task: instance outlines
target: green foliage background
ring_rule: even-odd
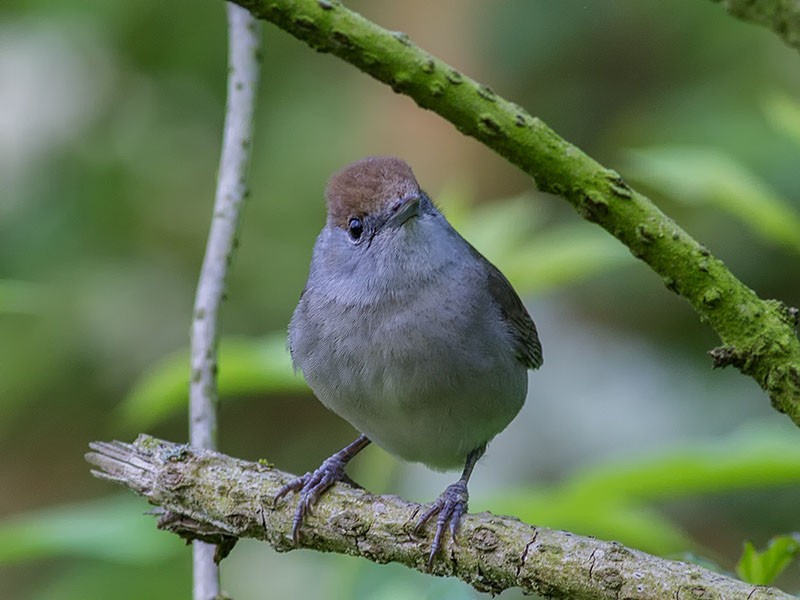
[[[612,539],[663,555],[696,557],[757,582],[773,577],[797,551],[794,537],[771,538],[797,529],[800,432],[776,413],[754,383],[734,372],[712,372],[705,352],[717,342],[690,309],[608,235],[582,220],[561,200],[536,193],[531,181],[484,148],[357,71],[266,26],[250,198],[222,318],[220,439],[223,451],[304,472],[351,439],[353,430],[318,404],[291,369],[284,347],[285,326],[304,282],[313,241],[323,222],[322,190],[329,173],[366,154],[402,155],[457,228],[508,275],[524,297],[542,333],[546,366],[532,377],[526,410],[492,446],[474,476],[472,509],[515,514],[528,521]],[[11,598],[171,598],[189,595],[191,560],[181,541],[157,531],[144,503],[91,478],[82,457],[91,439],[132,439],[139,431],[184,440],[188,323],[212,202],[224,105],[226,46],[224,12],[221,2],[8,0],[0,6],[0,459],[0,596]],[[735,21],[713,3],[694,0],[592,2],[379,1],[350,3],[387,28],[406,31],[417,43],[541,117],[561,134],[641,187],[759,294],[800,306],[800,209],[796,166],[800,158],[800,58],[769,31]],[[470,598],[476,594],[457,582],[435,580],[400,568],[305,552],[277,555],[255,543],[242,543],[223,565],[223,587],[236,598],[279,596],[347,598]],[[353,463],[353,476],[369,488],[429,502],[454,476],[398,463],[375,447]],[[792,563],[776,581],[789,591],[800,591],[800,574]]]

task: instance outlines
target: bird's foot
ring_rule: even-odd
[[[441,550],[444,535],[449,522],[450,535],[454,542],[461,518],[467,512],[469,495],[466,480],[461,480],[447,487],[428,510],[419,518],[415,527],[416,532],[421,531],[424,526],[434,515],[438,514],[436,531],[429,556],[428,567],[431,568],[435,555]]]
[[[278,501],[289,492],[299,491],[299,499],[292,525],[292,538],[295,545],[299,545],[300,529],[306,514],[312,514],[312,506],[317,503],[322,493],[338,481],[342,481],[354,486],[356,485],[343,470],[347,461],[337,454],[326,459],[314,472],[308,472],[286,484],[278,491],[273,500],[273,507],[277,506]]]

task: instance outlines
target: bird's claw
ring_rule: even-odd
[[[454,484],[450,485],[437,499],[429,509],[418,519],[414,530],[417,534],[423,529],[425,525],[434,515],[438,514],[436,531],[429,556],[428,563],[428,569],[432,566],[434,558],[441,548],[448,522],[452,540],[456,544],[456,536],[461,518],[467,510],[469,497],[466,482],[461,480]]]
[[[312,472],[308,472],[284,485],[276,494],[273,501],[273,508],[277,506],[279,500],[288,493],[294,491],[299,491],[299,499],[292,524],[292,538],[295,545],[299,545],[300,537],[300,528],[306,515],[313,514],[312,509],[313,505],[317,503],[323,492],[333,485],[337,481],[352,482],[344,470],[344,462],[336,456],[332,456],[324,461],[321,466]]]

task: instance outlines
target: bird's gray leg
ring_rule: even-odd
[[[299,491],[299,499],[292,526],[292,537],[296,546],[299,542],[299,531],[306,514],[311,514],[311,508],[319,499],[322,493],[337,481],[342,481],[352,485],[357,485],[345,473],[344,468],[351,459],[371,442],[363,433],[359,438],[327,459],[313,472],[308,472],[286,484],[275,495],[273,502],[273,508],[282,497],[291,491]]]
[[[445,531],[449,522],[451,535],[454,541],[461,518],[467,510],[469,497],[467,485],[474,467],[486,450],[485,444],[468,453],[465,466],[461,478],[455,483],[447,487],[428,510],[419,519],[415,527],[415,531],[420,531],[431,517],[438,514],[436,533],[432,545],[428,563],[429,569],[435,556],[441,548]]]

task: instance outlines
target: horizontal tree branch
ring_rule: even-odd
[[[567,597],[575,600],[664,599],[789,600],[794,597],[770,587],[751,585],[692,564],[663,559],[618,544],[526,524],[514,518],[484,513],[465,516],[455,545],[451,542],[433,564],[433,575],[457,577],[481,591],[496,593],[512,587],[549,597]],[[249,462],[214,452],[140,435],[134,444],[95,442],[86,456],[95,476],[126,486],[165,510],[158,525],[189,539],[197,538],[219,545],[218,558],[222,558],[240,537],[263,540],[280,552],[294,549],[290,535],[295,503],[283,501],[273,510],[272,501],[279,488],[293,477],[266,464]],[[377,563],[395,562],[426,573],[431,530],[419,537],[412,533],[421,505],[393,496],[379,496],[338,483],[327,492],[302,527],[300,547],[363,557]]]
[[[800,51],[800,2],[796,0],[712,0],[713,2],[721,4],[728,12],[739,19],[761,25],[773,30],[791,46]]]
[[[586,219],[602,226],[661,276],[666,287],[684,297],[721,338],[723,346],[712,351],[715,366],[735,365],[741,372],[752,376],[771,397],[773,406],[800,424],[800,343],[796,335],[798,312],[775,300],[763,300],[736,278],[723,264],[654,205],[648,198],[632,189],[615,171],[606,168],[560,137],[542,121],[414,45],[404,33],[387,31],[343,6],[336,0],[234,0],[260,18],[268,20],[321,52],[331,52],[449,121],[462,133],[472,136],[535,178],[538,189],[562,196]]]

